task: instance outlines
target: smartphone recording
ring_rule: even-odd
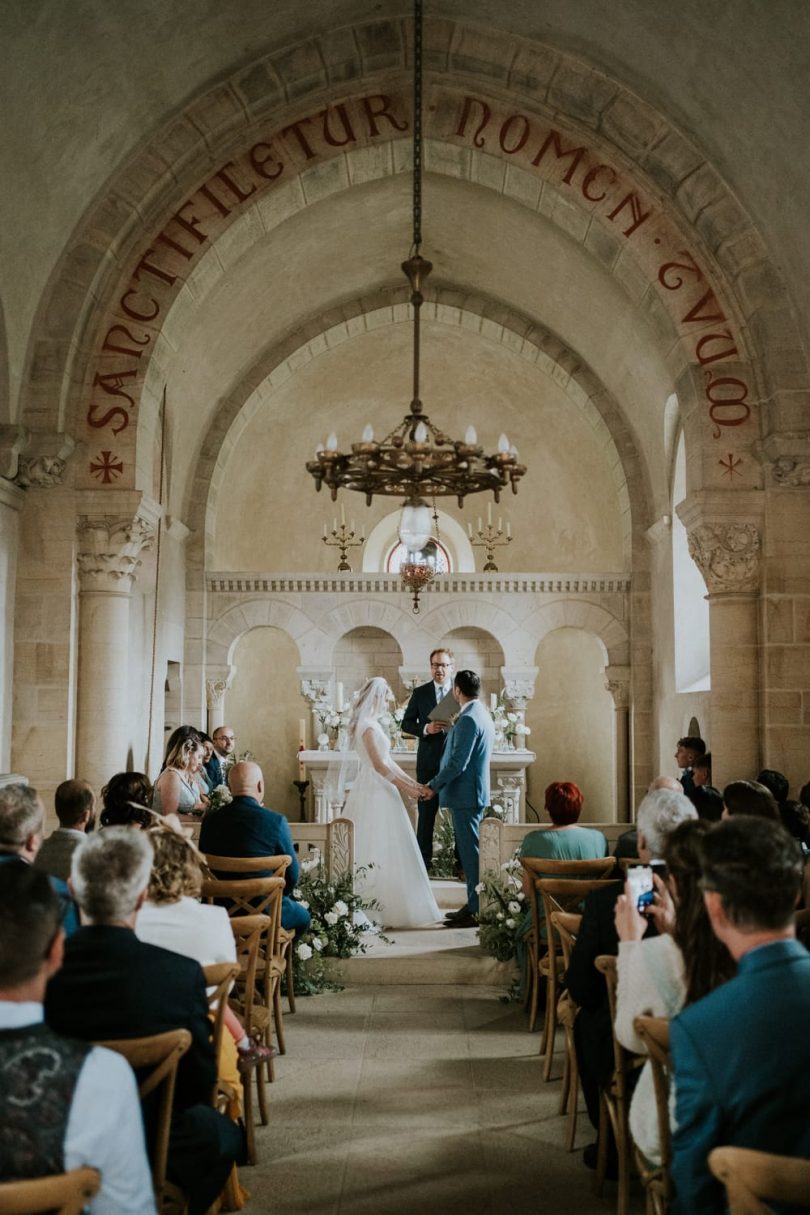
[[[638,911],[644,914],[654,901],[653,870],[649,865],[630,866],[627,873],[628,893]]]

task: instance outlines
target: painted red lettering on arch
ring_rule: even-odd
[[[391,111],[392,99],[387,94],[375,94],[363,98],[362,102],[369,127],[369,134],[373,137],[378,136],[380,132],[377,126],[376,119],[385,118],[391,125],[393,129],[402,132],[408,129],[407,121],[398,122],[395,116]]]
[[[658,280],[664,288],[671,291],[678,290],[683,286],[684,278],[679,276],[669,281],[669,271],[682,271],[686,274],[694,275],[696,281],[702,281],[704,276],[702,271],[688,251],[680,250],[679,256],[686,260],[681,262],[677,261],[672,261],[664,263],[659,267]]]
[[[466,96],[458,127],[454,133],[459,137],[464,138],[466,126],[473,105],[478,105],[482,112],[482,118],[472,137],[473,145],[479,149],[485,147],[485,141],[481,134],[491,119],[491,110],[487,103],[475,97]]]
[[[682,323],[702,323],[718,321],[722,322],[726,320],[725,315],[720,308],[713,289],[709,288],[700,299],[682,318]],[[712,307],[716,310],[709,312],[703,312],[704,307]]]
[[[357,140],[345,105],[342,101],[333,107],[327,106],[319,115],[323,121],[323,139],[329,146],[342,147]],[[335,114],[340,118],[344,139],[338,139],[331,130],[330,119],[330,114]]]
[[[695,352],[699,362],[703,366],[728,358],[738,356],[738,350],[729,328],[720,332],[703,335],[697,343]],[[703,350],[710,343],[725,341],[731,344],[717,352],[704,355]]]
[[[547,151],[551,148],[554,152],[555,158],[559,160],[569,156],[573,158],[562,180],[567,184],[571,184],[572,177],[586,151],[585,146],[564,149],[562,145],[562,137],[558,131],[552,129],[541,146],[531,163],[533,167],[539,167]]]
[[[107,332],[102,346],[102,350],[131,355],[136,358],[141,358],[144,349],[151,341],[151,336],[147,333],[143,339],[139,339],[132,335],[127,327],[121,324],[117,324],[110,327]],[[113,334],[124,334],[130,342],[134,343],[134,347],[127,347],[113,344],[109,341]]]
[[[499,143],[502,150],[507,154],[513,154],[521,150],[527,141],[529,135],[530,127],[528,118],[521,114],[512,114],[502,125],[499,134]],[[507,147],[507,139],[511,126],[516,121],[523,122],[523,128],[517,137],[517,141],[513,147]]]

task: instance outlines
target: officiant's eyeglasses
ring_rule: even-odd
[[[444,669],[452,664],[449,662],[432,662],[431,664],[432,668],[440,668]]]

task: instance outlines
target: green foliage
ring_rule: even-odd
[[[502,962],[513,960],[516,956],[520,926],[526,909],[525,896],[521,887],[521,866],[516,854],[511,860],[504,863],[499,871],[485,874],[477,888],[481,898],[481,909],[479,915],[479,939],[483,950]]]
[[[365,913],[375,910],[378,904],[363,900],[355,891],[355,879],[366,871],[360,867],[330,882],[321,863],[307,867],[304,863],[295,896],[310,910],[311,926],[293,945],[293,978],[296,995],[313,995],[323,991],[342,990],[342,985],[334,978],[334,970],[325,959],[344,959],[367,952],[371,939],[384,939]]]
[[[456,876],[457,864],[454,851],[455,839],[451,813],[446,809],[441,808],[435,820],[432,871],[432,876],[436,878],[452,878]],[[487,807],[484,812],[483,818],[493,817],[503,820],[505,812],[503,806],[496,803]]]

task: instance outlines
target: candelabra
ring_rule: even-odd
[[[322,541],[327,547],[338,547],[340,551],[340,561],[337,568],[339,572],[351,572],[351,567],[347,559],[348,549],[355,547],[361,547],[366,539],[361,535],[359,539],[355,539],[355,524],[353,519],[347,529],[343,509],[341,505],[341,516],[340,525],[335,518],[329,534],[324,523]]]
[[[473,547],[481,547],[485,549],[486,561],[483,567],[483,572],[499,572],[494,560],[494,551],[496,547],[504,547],[512,542],[511,524],[507,521],[505,533],[502,519],[498,517],[497,528],[493,524],[491,503],[488,503],[488,514],[486,527],[482,527],[482,519],[478,517],[476,533],[477,538],[474,538],[472,524],[468,522],[468,536]]]

